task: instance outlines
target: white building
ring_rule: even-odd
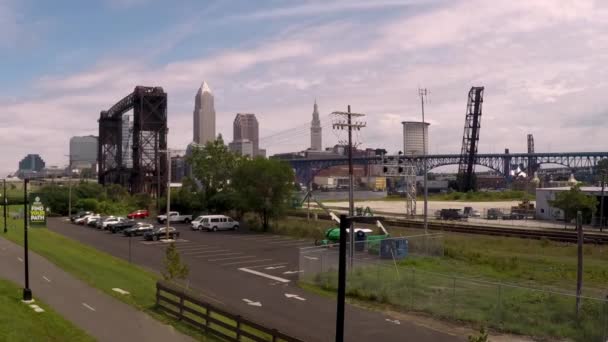
[[[195,99],[195,105],[193,115],[193,141],[198,144],[206,144],[207,142],[214,141],[216,137],[215,131],[216,125],[216,115],[214,105],[214,97],[207,83],[203,81],[203,83],[197,92]]]
[[[549,201],[554,200],[557,193],[570,190],[570,187],[558,187],[554,188],[536,188],[536,219],[553,220],[564,220],[564,215],[562,210],[550,206]],[[601,187],[590,186],[588,187],[580,187],[581,191],[588,195],[595,196],[598,203],[598,207],[595,216],[599,218],[601,198]],[[606,198],[608,193],[608,188],[606,188],[604,196],[604,216],[608,215],[608,198]]]
[[[428,154],[428,148],[429,142],[428,129],[429,123],[425,123],[413,121],[402,121],[403,127],[403,140],[404,144],[403,146],[404,150],[403,151],[405,156],[415,156],[419,155]]]

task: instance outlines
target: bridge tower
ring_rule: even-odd
[[[534,173],[536,170],[536,162],[534,158],[535,157],[529,157],[527,163],[527,175],[530,179],[534,177]],[[534,138],[532,134],[528,134],[527,137],[527,153],[529,154],[533,154],[535,153],[534,144]]]
[[[477,155],[482,108],[484,87],[472,87],[469,92],[463,137],[461,153],[459,163],[458,179],[460,191],[467,192],[475,188],[474,173],[474,166]]]

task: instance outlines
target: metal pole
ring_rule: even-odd
[[[348,113],[347,117],[348,129],[348,154],[349,176],[349,215],[350,217],[354,216],[354,177],[353,173],[352,150],[352,134],[351,109],[350,105],[348,105]],[[349,243],[349,269],[352,270],[354,261],[354,227],[352,222],[350,226]]]
[[[580,300],[582,288],[583,256],[583,238],[582,219],[582,215],[581,211],[578,211],[576,220],[577,236],[578,247],[577,250],[577,276],[576,299],[576,312],[578,318],[581,305],[581,301]]]
[[[600,209],[600,232],[604,231],[603,230],[604,222],[604,200],[605,180],[605,173],[606,172],[602,171],[602,177],[601,190]]]
[[[424,97],[427,92],[425,88],[424,90],[420,90],[421,100],[422,118],[423,128],[422,126],[423,132],[423,170],[424,174],[423,178],[424,196],[424,228],[425,234],[428,234],[428,190],[427,183],[428,179],[427,168],[427,162],[426,158],[427,154],[426,131],[425,115],[424,110]]]
[[[335,342],[344,342],[344,337],[345,291],[346,287],[346,238],[347,228],[350,224],[350,220],[343,213],[340,217],[339,255],[339,264],[337,304],[336,325],[336,329]]]
[[[167,214],[166,227],[166,239],[169,240],[170,236],[169,232],[170,222],[170,206],[171,186],[170,188],[171,182],[171,163],[170,150],[166,150],[167,162],[167,192],[166,190],[167,198],[167,206],[166,210],[167,210],[166,216]]]
[[[6,195],[7,197],[6,190],[6,179],[3,179],[3,197],[4,203],[3,207],[4,225],[4,233],[7,233],[7,207],[8,201]]]
[[[72,215],[72,207],[71,209],[72,201],[72,176],[70,171],[70,176],[68,181],[69,183],[69,202],[68,207],[69,205],[68,212],[68,219],[72,220],[71,219]]]
[[[28,206],[27,189],[28,179],[24,179],[24,252],[25,274],[25,287],[23,290],[23,301],[32,301],[32,292],[29,287],[29,261],[28,254],[29,256],[28,249]]]
[[[129,238],[129,245],[128,254],[129,252],[128,258],[130,264],[131,262],[131,248],[132,236],[130,233]]]

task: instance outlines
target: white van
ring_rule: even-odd
[[[206,230],[210,231],[225,230],[238,230],[239,226],[239,222],[227,216],[223,215],[204,215],[196,218],[191,224],[192,230]]]

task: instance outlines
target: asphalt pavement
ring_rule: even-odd
[[[99,341],[110,341],[115,342],[126,341],[147,341],[156,342],[173,341],[186,342],[195,340],[174,330],[171,326],[163,324],[145,313],[91,287],[82,281],[77,279],[37,254],[29,252],[30,274],[30,289],[32,289],[34,301],[39,298],[61,315],[88,333]],[[24,286],[24,280],[23,247],[0,237],[0,277],[13,281]],[[44,313],[32,313],[44,315]]]
[[[299,260],[299,248],[313,246],[313,241],[269,234],[258,234],[241,231],[209,232],[191,231],[187,225],[173,224],[181,233],[175,244],[183,259],[190,267],[189,285],[211,303],[259,323],[307,341],[332,341],[335,335],[336,303],[334,299],[304,291],[296,285],[301,271],[298,266]],[[166,243],[161,241],[145,241],[140,237],[131,238],[69,223],[65,219],[53,218],[48,221],[49,229],[113,255],[127,260],[157,272],[161,271]],[[346,305],[345,341],[464,341],[465,337],[452,335],[409,322],[400,322],[382,313]]]

